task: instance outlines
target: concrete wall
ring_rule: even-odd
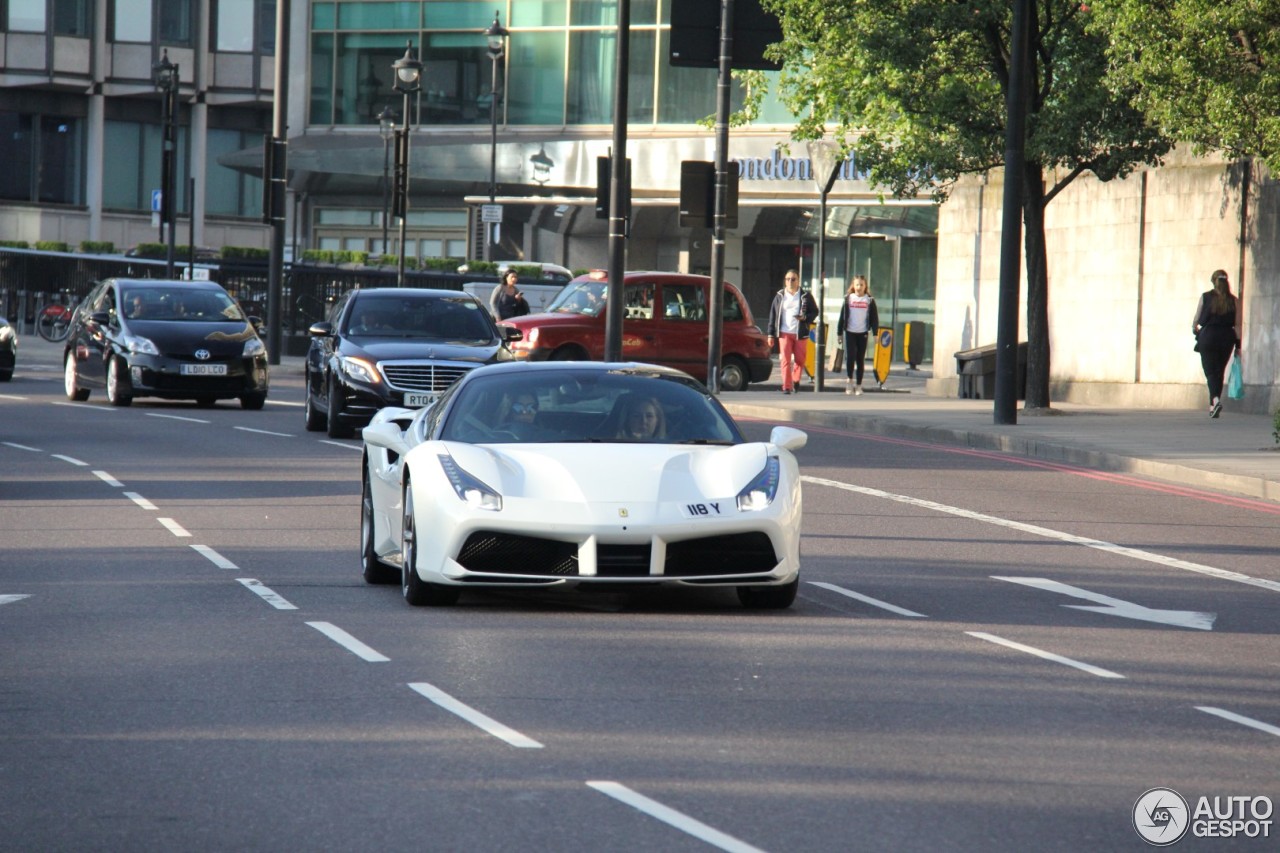
[[[1246,397],[1228,408],[1268,413],[1280,406],[1280,184],[1258,163],[1251,167],[1177,151],[1161,167],[1136,173],[1125,180],[1102,183],[1091,175],[1080,176],[1046,209],[1052,400],[1151,408],[1204,408],[1208,393],[1190,330],[1196,306],[1213,270],[1225,268],[1242,303]],[[933,394],[956,393],[954,351],[995,343],[997,331],[1002,172],[964,181],[940,211]],[[1019,339],[1026,340],[1024,281],[1020,296]]]

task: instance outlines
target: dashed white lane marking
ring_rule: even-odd
[[[82,412],[89,412],[108,413],[114,415],[126,410],[120,408],[111,406],[93,405],[87,405],[77,402],[55,402],[51,405],[73,408]]]
[[[19,401],[25,401],[29,399],[28,397],[24,396],[8,394],[0,394],[0,399],[3,399]]]
[[[1280,582],[1256,578],[1239,573],[1199,564],[1091,538],[1074,535],[1038,526],[1001,518],[935,502],[828,479],[802,475],[802,481],[898,502],[952,515],[1020,531],[1025,533],[1092,548],[1119,555],[1201,574],[1219,579],[1261,587],[1280,593]]]
[[[970,631],[965,633],[971,636],[1039,657],[1046,660],[1070,666],[1103,678],[1124,679],[1123,675],[1098,667],[1049,652],[1002,638],[985,632],[974,632]]]
[[[410,688],[442,708],[515,747],[524,748],[543,748],[542,744],[514,730],[454,698],[428,683],[408,683]]]
[[[1258,720],[1218,708],[1210,706],[1195,706],[1197,710],[1276,736],[1280,736],[1280,727],[1275,726]]]
[[[213,423],[209,420],[169,414],[153,413],[147,413],[148,417],[162,418],[200,424],[210,424]]]
[[[123,483],[117,480],[105,471],[100,470],[96,470],[92,473],[108,485],[117,488],[123,488]]]
[[[270,405],[289,407],[294,407],[301,408],[306,404],[300,402],[269,400],[266,402]]]
[[[386,662],[390,659],[355,638],[345,631],[327,622],[307,622],[306,624],[312,627],[364,660],[371,662]]]
[[[239,578],[238,581],[277,610],[297,610],[297,607],[255,579],[245,578]]]
[[[30,452],[43,452],[40,449],[16,443],[5,441],[3,445],[19,450]]]
[[[217,568],[224,569],[239,569],[237,565],[224,557],[212,548],[208,546],[193,543],[190,547],[214,564]]]
[[[79,467],[87,467],[88,463],[70,456],[59,454],[52,454],[52,458],[58,459]]]
[[[636,792],[619,783],[610,781],[587,781],[588,786],[702,841],[717,848],[734,853],[764,853],[761,849],[739,840],[658,802]]]
[[[258,429],[240,426],[234,426],[233,429],[247,432],[257,434],[281,437],[286,437],[291,438],[296,436],[292,434]]]
[[[156,520],[169,530],[174,535],[181,538],[188,538],[192,535],[187,531],[175,520],[171,518],[162,518]]]
[[[329,445],[357,451],[362,451],[363,445],[360,443],[353,444],[349,442],[343,442],[321,439],[319,443],[324,443]]]
[[[0,597],[0,605],[14,602],[31,597],[29,594],[2,594]]]
[[[810,584],[835,592],[848,597],[904,616],[922,618],[929,618],[924,614],[916,612],[861,594],[852,591],[830,583],[811,581]]]
[[[127,491],[122,494],[140,507],[146,510],[158,510],[157,506],[136,492],[129,492]]]

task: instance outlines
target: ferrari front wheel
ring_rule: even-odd
[[[396,581],[396,570],[379,559],[374,547],[374,511],[372,493],[367,469],[363,475],[360,535],[362,575],[368,584],[390,584]]]
[[[741,605],[750,609],[785,609],[791,606],[796,597],[798,589],[798,577],[790,583],[778,586],[741,586],[736,589]]]
[[[445,606],[455,604],[459,597],[460,589],[424,582],[418,574],[416,568],[418,552],[417,537],[411,482],[406,474],[404,486],[402,536],[401,550],[402,564],[402,592],[406,601],[412,606]]]

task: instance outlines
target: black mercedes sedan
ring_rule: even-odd
[[[4,317],[0,317],[0,381],[7,381],[11,380],[15,367],[18,344],[17,330]]]
[[[387,406],[412,408],[427,406],[467,372],[481,365],[515,360],[507,344],[521,337],[520,331],[495,325],[486,307],[468,293],[447,290],[384,287],[350,290],[334,304],[327,319],[310,326],[311,341],[305,365],[305,427],[312,431],[326,430],[331,438],[349,438],[357,428],[367,425],[378,409]]]
[[[243,409],[263,409],[269,384],[267,351],[257,332],[258,318],[246,317],[238,303],[216,282],[111,278],[99,283],[77,307],[65,343],[63,358],[65,393],[71,401],[86,401],[94,389],[104,389],[109,404],[127,407],[136,396],[167,399],[194,399],[200,406],[210,406],[222,399],[238,399]]]

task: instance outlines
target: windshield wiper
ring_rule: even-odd
[[[730,440],[701,438],[697,439],[689,439],[676,442],[677,444],[686,445],[703,445],[726,446],[731,446],[735,443]]]

